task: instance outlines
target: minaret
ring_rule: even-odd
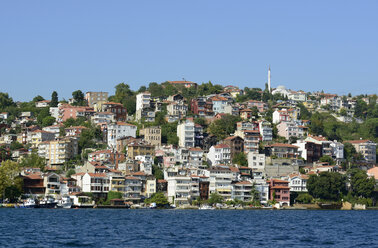
[[[268,90],[270,94],[271,92],[271,75],[270,66],[269,64],[268,75]]]

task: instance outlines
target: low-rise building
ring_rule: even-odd
[[[152,145],[157,146],[161,146],[161,127],[157,126],[150,126],[152,127],[147,127],[140,130],[139,133],[143,138],[146,141]]]
[[[207,159],[208,163],[212,166],[214,166],[222,164],[230,164],[231,162],[231,147],[225,144],[217,144],[219,145],[212,146],[209,150],[208,154],[207,155]]]
[[[360,139],[362,140],[351,140],[343,142],[352,144],[355,148],[357,153],[361,153],[363,157],[363,160],[368,163],[376,163],[376,148],[377,144],[372,141],[368,140],[364,140]]]
[[[107,134],[107,139],[108,147],[116,148],[117,143],[117,139],[130,136],[135,138],[136,134],[137,126],[128,123],[122,122],[117,122],[108,125]]]
[[[209,178],[210,182],[209,186],[210,194],[214,193],[218,193],[222,196],[224,200],[228,200],[231,199],[232,187],[231,182],[232,184],[232,172],[228,166],[215,166],[217,167],[212,167],[208,170],[209,172]]]
[[[271,179],[269,182],[270,196],[270,200],[273,201],[273,200],[280,204],[280,206],[290,206],[290,192],[289,181],[275,179]]]
[[[275,156],[278,158],[290,158],[290,159],[299,157],[298,147],[294,145],[288,144],[278,143],[274,143],[276,144],[269,145],[265,147],[265,155],[268,156]]]
[[[293,192],[308,192],[307,187],[307,180],[310,178],[308,177],[310,176],[299,173],[294,173],[296,174],[290,174],[289,177],[289,183],[290,191]]]

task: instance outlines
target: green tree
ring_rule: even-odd
[[[303,120],[310,120],[312,114],[308,110],[303,104],[304,103],[298,103],[297,105],[300,109],[300,119]]]
[[[246,154],[243,152],[238,152],[240,153],[236,153],[233,158],[232,162],[235,164],[239,165],[240,166],[248,166],[248,163]]]
[[[20,143],[16,141],[15,141],[11,143],[10,148],[12,151],[17,150],[23,148],[24,148],[23,144]]]
[[[327,155],[323,155],[319,160],[321,162],[327,162],[331,165],[334,165],[335,163],[336,162],[332,159],[333,158]]]
[[[74,100],[74,103],[71,105],[78,106],[86,106],[87,104],[84,98],[84,94],[81,90],[77,90],[73,92],[72,91],[72,96]]]
[[[39,168],[43,171],[45,170],[46,162],[44,158],[37,156],[39,155],[35,152],[30,153],[32,154],[26,156],[21,159],[20,166],[22,167]]]
[[[223,198],[220,194],[216,193],[212,193],[209,198],[208,203],[211,205],[218,203],[222,203],[223,202]]]
[[[14,103],[12,98],[10,97],[9,97],[8,93],[6,93],[0,92],[0,110],[3,111],[8,107],[15,106],[15,103]]]
[[[313,201],[313,197],[310,194],[306,193],[302,193],[304,194],[300,194],[296,197],[295,201],[298,203],[308,204],[312,202]]]
[[[37,116],[37,121],[41,126],[43,123],[44,118],[45,118],[50,116],[49,109],[48,107],[45,108],[41,108],[40,111]]]
[[[117,191],[109,191],[107,196],[107,200],[103,203],[106,203],[103,205],[109,205],[111,200],[116,199],[122,199],[122,193]]]
[[[326,200],[340,200],[342,195],[342,194],[346,192],[346,181],[344,176],[336,172],[323,172],[318,175],[311,175],[307,182],[307,187],[309,194],[315,198],[318,198]]]
[[[229,114],[225,115],[221,119],[217,120],[209,125],[208,131],[212,134],[216,136],[218,141],[221,140],[225,139],[227,137],[231,134],[235,132],[236,128],[236,123],[242,119],[238,116],[227,115]]]
[[[145,202],[147,204],[156,203],[157,207],[161,208],[166,206],[170,204],[169,203],[167,199],[162,192],[158,192],[154,194],[149,198],[145,199],[144,203]]]
[[[77,172],[72,168],[70,169],[66,172],[66,177],[69,178],[74,174]]]
[[[356,197],[361,197],[368,198],[372,197],[374,191],[375,185],[375,181],[374,177],[370,178],[369,179],[365,171],[358,169],[352,169],[347,172],[350,176],[350,184],[352,195]]]
[[[152,167],[152,172],[155,178],[158,179],[164,179],[164,174],[162,170],[158,165],[154,164]]]
[[[58,93],[55,91],[53,91],[51,97],[50,107],[57,107],[58,105]]]
[[[149,85],[148,90],[151,94],[152,97],[157,97],[166,96],[166,94],[165,94],[163,86],[155,82],[151,82]]]
[[[43,127],[50,126],[54,124],[56,120],[54,117],[50,116],[45,116],[47,117],[44,117],[42,121],[42,125]]]
[[[14,202],[17,197],[21,195],[22,191],[22,180],[18,176],[21,171],[20,167],[18,163],[13,161],[8,160],[3,162],[2,163],[0,167],[0,194],[2,198],[7,198],[12,202]]]
[[[42,101],[45,100],[42,96],[38,95],[35,97],[34,97],[32,101],[35,103],[36,102]]]

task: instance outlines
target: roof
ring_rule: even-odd
[[[252,185],[252,183],[248,181],[240,181],[242,182],[238,182],[234,184],[241,185],[245,185],[249,184]]]
[[[188,149],[190,150],[188,151],[203,151],[201,148],[197,147],[193,147]]]
[[[125,176],[125,179],[130,180],[140,180],[140,178],[135,177],[131,176],[127,176],[126,178]]]
[[[297,146],[289,144],[277,143],[270,145],[272,147],[284,147],[295,148],[299,148]]]
[[[33,180],[41,180],[42,178],[42,177],[40,173],[37,173],[33,174],[26,175],[23,177]]]
[[[367,169],[367,174],[374,176],[375,180],[378,180],[378,168],[377,166],[372,168],[368,170]]]
[[[232,140],[236,138],[238,138],[243,139],[239,136],[231,136],[224,139],[227,140]]]
[[[174,84],[198,84],[190,81],[189,81],[168,81],[169,83]]]
[[[357,144],[371,142],[370,140],[349,140],[344,142],[345,143]]]
[[[92,177],[107,177],[107,174],[103,173],[87,173]]]
[[[216,145],[213,147],[218,149],[221,148],[229,148],[231,147],[226,144],[217,144],[219,145]]]
[[[157,182],[160,183],[167,183],[167,181],[163,179],[158,179]]]
[[[139,172],[132,173],[132,175],[143,176],[147,175],[142,171],[137,171]]]
[[[216,96],[209,98],[213,101],[227,101],[227,98],[219,96]]]
[[[134,125],[129,123],[123,122],[118,122],[115,124],[119,125],[132,126],[137,127]]]
[[[77,173],[70,175],[73,176],[81,176],[87,174],[83,172],[79,173]]]
[[[229,169],[233,172],[239,172],[239,169],[236,167],[229,167]]]

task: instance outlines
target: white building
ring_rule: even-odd
[[[208,170],[209,172],[209,177],[210,181],[209,188],[210,194],[214,193],[218,193],[222,196],[224,200],[228,200],[231,199],[232,187],[232,176],[233,178],[232,172],[228,166],[218,166],[216,167],[212,167]]]
[[[293,192],[308,192],[306,185],[307,185],[307,181],[309,177],[306,175],[300,174],[300,173],[298,174],[293,174],[289,175],[289,183],[290,191]]]
[[[56,166],[62,166],[66,161],[75,157],[78,153],[78,144],[77,139],[73,138],[66,138],[64,139],[49,141],[41,142],[38,146],[38,155],[46,159],[47,164],[51,166],[55,165]]]
[[[297,124],[299,123],[293,122],[282,122],[277,125],[278,133],[279,136],[284,137],[288,140],[291,137],[303,138],[304,137],[307,135],[307,130],[309,129],[305,126]]]
[[[192,183],[191,177],[187,176],[176,176],[174,177],[170,177],[167,179],[168,185],[167,189],[168,197],[169,202],[170,202],[176,205],[185,205],[189,204],[189,201],[191,197],[191,181]]]
[[[197,147],[196,148],[192,147],[194,148],[189,148],[189,162],[188,160],[190,167],[192,167],[197,168],[202,166],[202,161],[204,153],[202,149]]]
[[[115,122],[115,114],[111,112],[95,112],[91,118],[91,122],[95,124],[103,124],[107,123],[108,124],[114,122]]]
[[[104,173],[85,173],[82,178],[82,191],[85,192],[90,192],[96,195],[97,196],[107,196],[105,195],[109,192],[110,184],[110,180],[108,175]]]
[[[150,107],[151,95],[152,94],[148,92],[144,92],[136,95],[136,111],[139,110],[143,109],[148,108]]]
[[[306,92],[302,91],[296,91],[290,90],[288,94],[288,99],[298,102],[304,102],[308,99],[307,98]]]
[[[212,166],[214,166],[222,164],[230,164],[231,162],[231,149],[228,145],[224,144],[220,144],[210,147],[209,151],[207,155],[207,159],[208,163]]]
[[[154,160],[152,156],[150,155],[137,155],[139,156],[135,156],[135,160],[138,161],[140,161],[140,171],[142,171],[147,175],[152,175],[152,166],[154,162]]]
[[[108,141],[108,147],[112,148],[116,148],[117,139],[130,136],[136,138],[136,136],[137,126],[128,123],[122,122],[116,122],[118,123],[113,123],[108,125],[107,135]]]
[[[47,132],[54,133],[55,137],[55,138],[59,137],[60,132],[60,128],[61,128],[65,127],[61,124],[57,124],[59,125],[55,125],[44,127],[43,126],[42,130]]]
[[[264,171],[265,167],[265,154],[262,154],[250,152],[247,157],[248,159],[248,167],[251,168],[252,168],[252,170]]]
[[[238,200],[246,202],[248,202],[252,200],[251,190],[252,190],[253,185],[251,182],[247,181],[242,181],[232,184],[232,191],[231,198],[234,200]]]
[[[289,93],[290,93],[286,88],[286,87],[281,85],[279,86],[275,89],[272,91],[272,95],[276,94],[280,94],[286,97],[288,97]]]
[[[179,146],[182,147],[194,147],[195,145],[195,126],[194,122],[190,119],[188,119],[183,122],[177,126],[177,135],[179,139]]]

